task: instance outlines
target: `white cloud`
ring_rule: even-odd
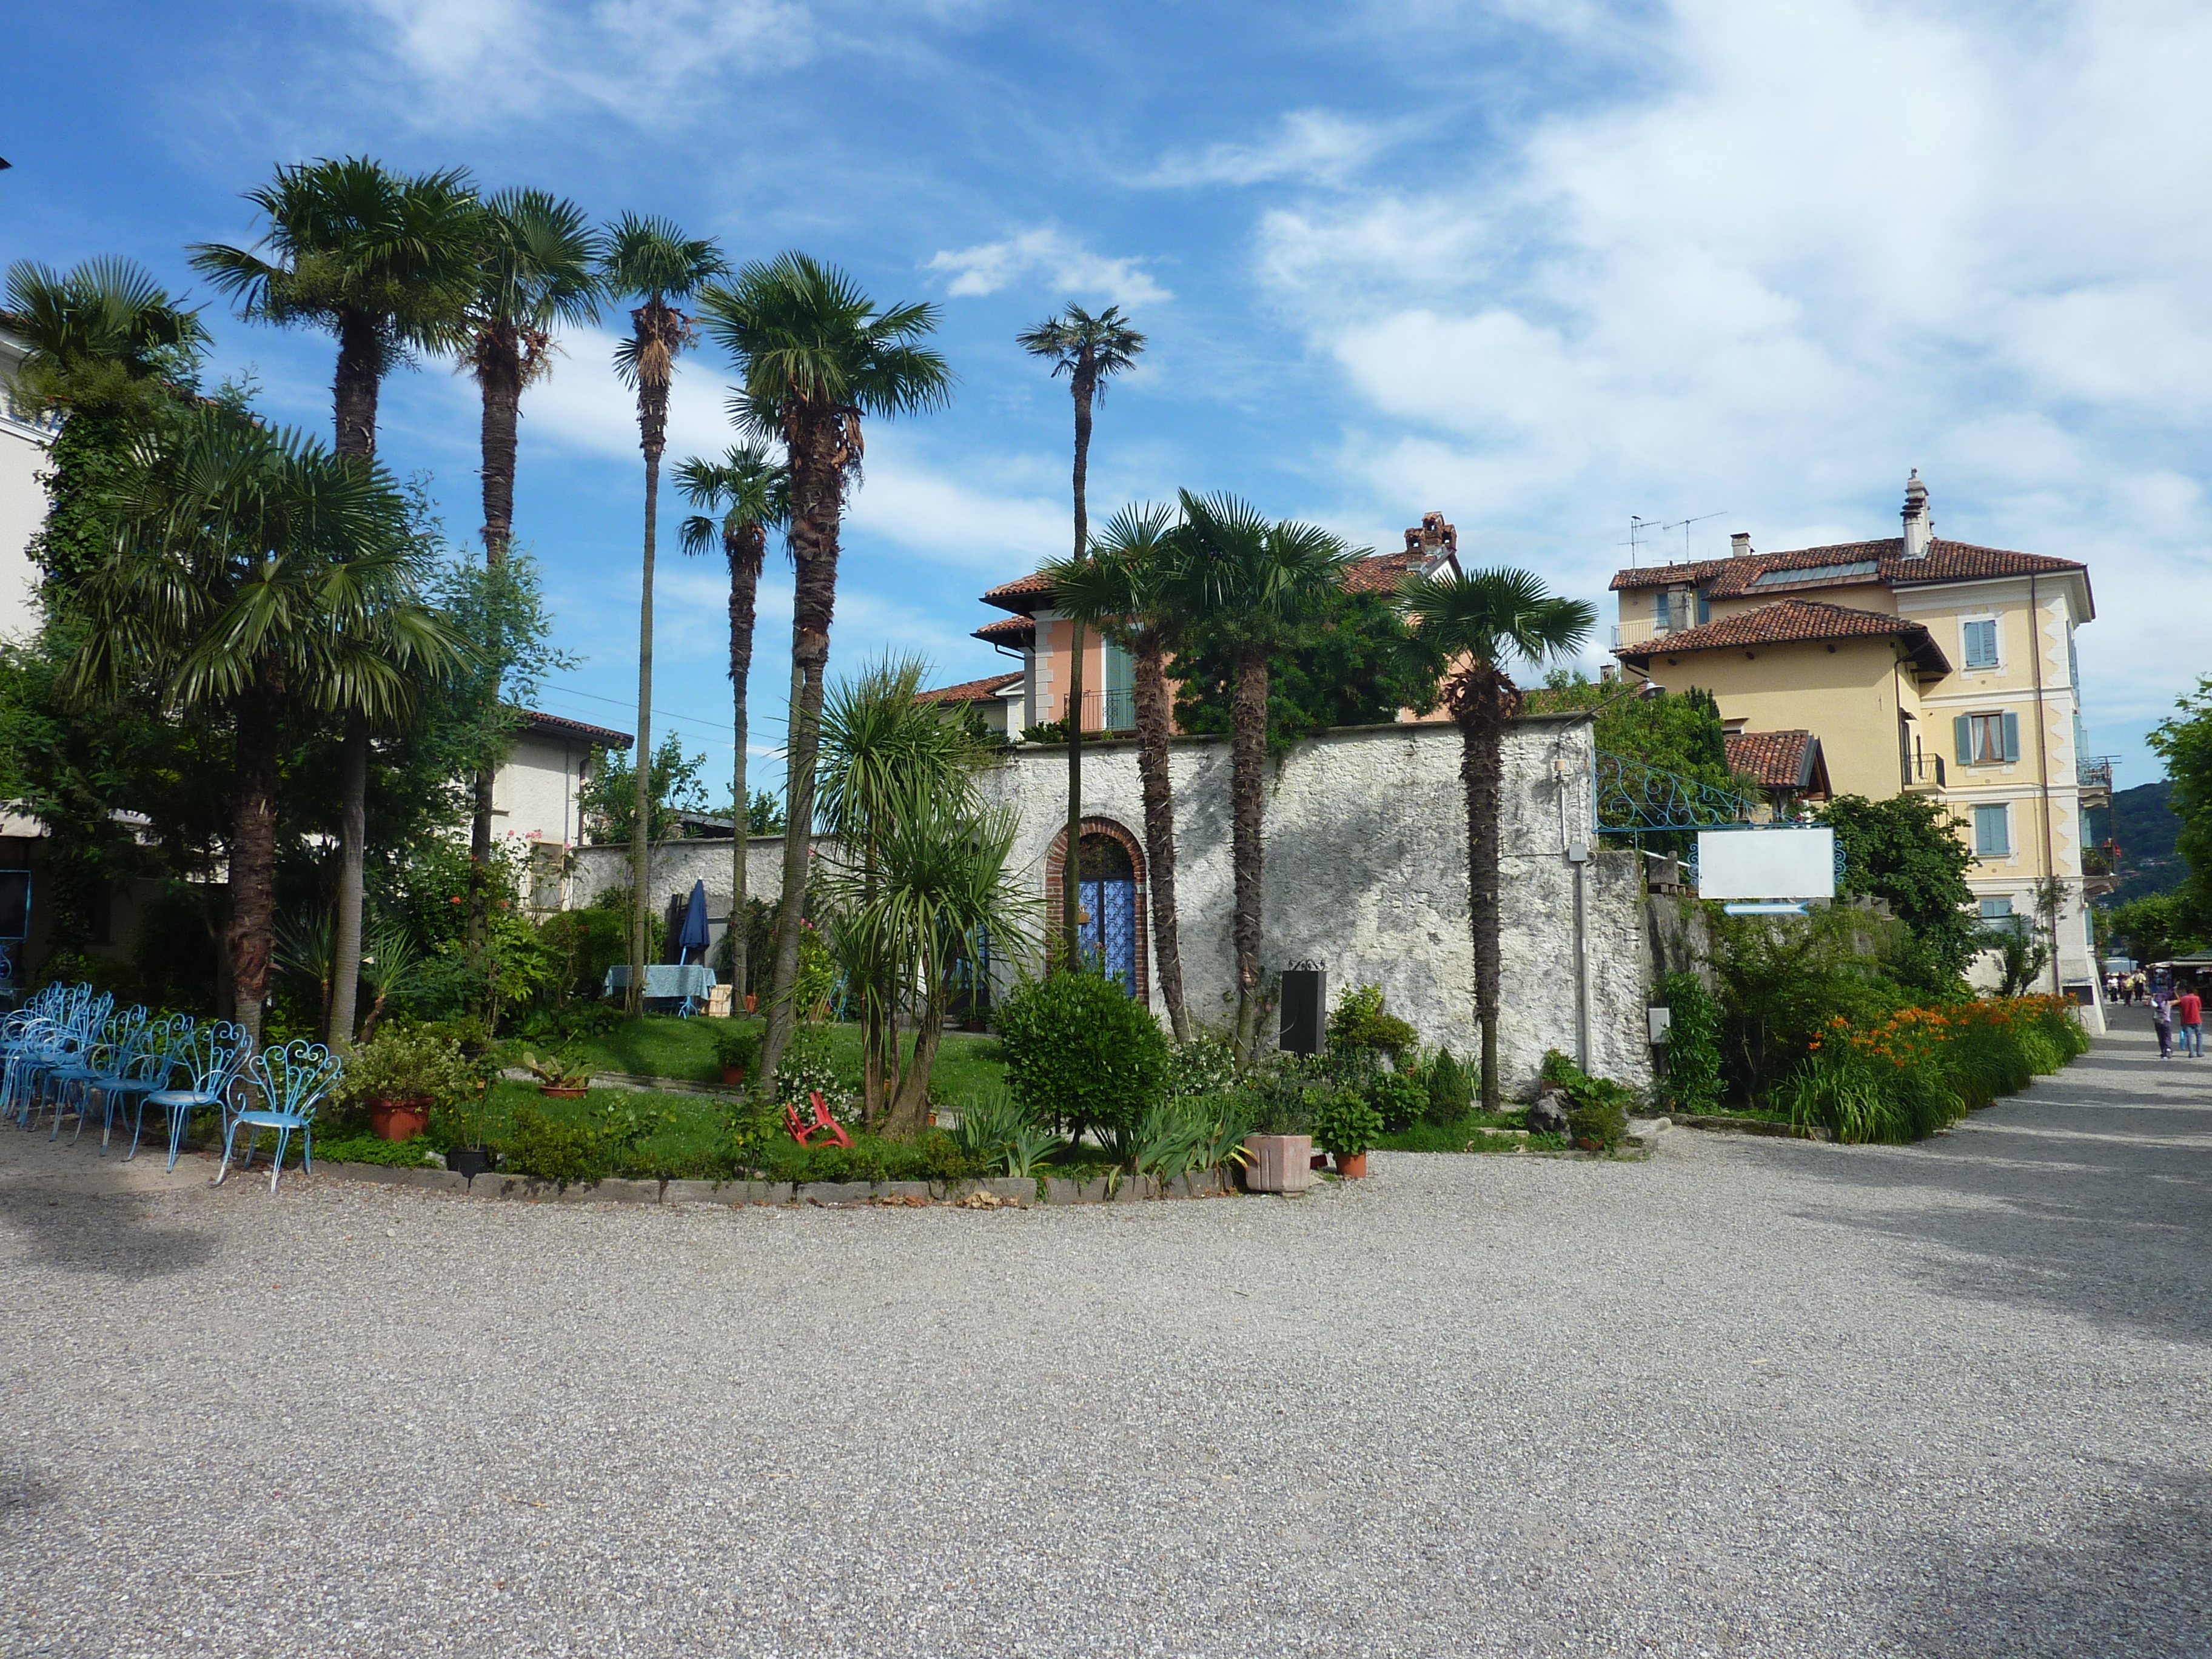
[[[1940,533],[2091,561],[2103,616],[2081,636],[2093,711],[2130,719],[2171,697],[2203,656],[2177,591],[2201,591],[2212,532],[2200,430],[2212,407],[2212,223],[2191,207],[2212,157],[2212,112],[2187,89],[2212,76],[2212,13],[2148,0],[2014,14],[1897,9],[1842,0],[1781,8],[1747,0],[1678,0],[1644,32],[1653,70],[1620,96],[1556,113],[1445,185],[1265,213],[1254,250],[1262,288],[1342,369],[1352,392],[1339,456],[1365,498],[1444,507],[1476,561],[1507,546],[1574,592],[1601,591],[1630,512],[1667,520],[1727,507],[1695,533],[1717,544],[1739,528],[1765,548],[1895,531],[1898,490],[1913,465],[1932,483]]]
[[[1134,258],[1111,258],[1096,253],[1054,224],[1044,224],[999,241],[935,253],[923,269],[951,276],[947,292],[959,297],[988,295],[1016,283],[1042,276],[1041,285],[1054,294],[1094,295],[1113,303],[1136,307],[1173,298],[1171,292],[1156,282]]]
[[[1275,137],[1257,144],[1215,143],[1196,152],[1170,152],[1141,182],[1166,186],[1188,186],[1212,184],[1242,185],[1284,179],[1340,185],[1391,143],[1391,133],[1382,127],[1346,118],[1326,110],[1304,110],[1286,113]]]

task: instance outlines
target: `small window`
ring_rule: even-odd
[[[1990,669],[1999,666],[1997,621],[1990,618],[1966,621],[1963,625],[1964,665],[1967,669]]]
[[[1670,590],[1662,587],[1656,591],[1655,601],[1655,624],[1657,629],[1663,632],[1670,629]]]
[[[1711,622],[1711,607],[1709,595],[1705,590],[1698,590],[1696,594],[1696,619],[1698,625],[1702,626]]]
[[[2020,758],[2018,714],[2013,713],[1981,713],[1959,715],[1954,719],[1954,741],[1957,762],[1960,766],[2009,763]]]
[[[1976,854],[1982,857],[1996,858],[2009,857],[2011,854],[2008,806],[2003,804],[1976,805],[1973,810]]]
[[[2025,918],[2014,913],[2012,899],[2008,896],[1980,898],[1978,908],[1981,921],[1985,929],[2024,933]]]

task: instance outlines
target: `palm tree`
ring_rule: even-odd
[[[381,380],[417,350],[444,352],[466,347],[465,309],[476,292],[485,219],[466,172],[457,169],[413,175],[397,174],[366,157],[349,157],[281,167],[273,182],[246,195],[269,220],[261,252],[223,244],[197,244],[189,250],[193,267],[234,300],[248,319],[325,330],[338,341],[334,384],[335,451],[340,457],[374,458]],[[356,1000],[362,945],[366,785],[372,714],[364,707],[344,708],[333,1005],[350,1010]],[[481,900],[486,866],[473,865],[471,883]]]
[[[603,258],[604,280],[610,294],[641,300],[632,312],[633,335],[617,349],[617,374],[635,392],[645,470],[645,499],[640,629],[639,699],[635,754],[649,757],[653,659],[653,590],[659,465],[665,447],[667,408],[676,357],[694,336],[690,318],[678,307],[713,276],[726,270],[726,260],[711,240],[690,239],[667,220],[625,213],[611,231]],[[651,845],[650,767],[637,766],[631,841],[632,879],[628,1006],[633,1013],[642,1011],[649,899]]]
[[[862,909],[877,900],[888,878],[883,848],[901,829],[899,816],[919,800],[962,804],[974,796],[973,774],[983,754],[964,726],[945,720],[938,708],[917,700],[929,670],[921,659],[889,658],[842,684],[825,699],[820,755],[819,817],[838,845],[834,860]],[[863,1116],[872,1128],[883,1113],[887,1089],[897,1085],[896,1017],[902,975],[913,966],[882,937],[848,929],[832,936],[860,1002],[864,1038]]]
[[[732,889],[727,927],[732,945],[732,1012],[743,1015],[749,974],[747,937],[748,680],[753,652],[757,592],[769,533],[788,525],[790,507],[788,473],[757,446],[732,446],[719,462],[691,457],[675,472],[678,487],[700,514],[684,520],[681,540],[686,555],[704,553],[718,537],[730,568],[730,673],[734,701],[733,854]]]
[[[64,274],[33,261],[17,261],[7,270],[5,308],[0,318],[27,349],[7,392],[11,403],[33,414],[102,410],[139,404],[149,393],[161,395],[172,380],[188,374],[210,337],[195,312],[185,310],[141,267],[128,259],[102,257],[86,260]]]
[[[1173,724],[1165,665],[1172,629],[1166,602],[1176,552],[1175,510],[1160,505],[1126,507],[1113,516],[1085,559],[1051,562],[1042,571],[1053,583],[1052,603],[1055,609],[1095,628],[1130,653],[1135,665],[1134,692],[1152,926],[1159,985],[1177,1044],[1188,1042],[1192,1034],[1183,989],[1176,903],[1176,866],[1168,747]]]
[[[1200,497],[1180,491],[1182,522],[1176,533],[1178,552],[1164,589],[1171,610],[1205,628],[1234,651],[1237,667],[1231,700],[1231,815],[1234,898],[1232,939],[1238,981],[1235,1041],[1240,1064],[1249,1065],[1257,1055],[1262,989],[1263,773],[1267,735],[1270,656],[1291,641],[1323,598],[1340,586],[1344,570],[1363,555],[1313,524],[1269,520],[1242,500],[1222,494]]]
[[[109,702],[144,678],[181,717],[228,720],[235,754],[228,859],[231,911],[227,942],[239,1021],[258,1039],[274,942],[275,833],[285,714],[298,700],[345,695],[368,707],[404,696],[410,669],[401,652],[348,648],[343,641],[393,638],[391,625],[410,601],[420,560],[403,495],[379,468],[334,454],[303,434],[269,432],[223,409],[198,409],[138,447],[112,500],[114,550],[81,585],[76,599],[91,626],[70,684],[78,697]]]
[[[1068,375],[1074,404],[1073,512],[1073,560],[1079,562],[1088,556],[1087,462],[1092,428],[1094,400],[1103,403],[1109,378],[1130,368],[1146,346],[1146,337],[1129,327],[1115,305],[1096,316],[1071,303],[1063,313],[1018,336],[1016,342],[1031,355],[1051,362],[1053,376]],[[1083,685],[1084,618],[1071,617],[1070,683],[1066,707],[1068,801],[1062,889],[1062,960],[1071,969],[1078,965]]]
[[[1481,1033],[1480,1087],[1485,1110],[1500,1109],[1498,1024],[1501,973],[1499,937],[1499,805],[1504,738],[1521,705],[1522,695],[1503,665],[1516,657],[1534,664],[1577,650],[1595,624],[1596,612],[1589,603],[1551,596],[1538,576],[1501,568],[1466,575],[1410,577],[1401,586],[1401,604],[1416,629],[1416,643],[1432,666],[1449,672],[1446,701],[1462,736],[1462,777],[1466,787],[1470,910],[1476,1000]]]
[[[534,189],[515,189],[494,195],[483,204],[476,285],[463,317],[469,340],[462,362],[480,386],[483,530],[488,564],[499,565],[511,545],[520,395],[526,387],[550,372],[555,325],[586,323],[597,318],[601,291],[599,240],[576,204]],[[495,768],[480,767],[474,780],[469,939],[480,950],[488,922]]]
[[[730,283],[709,287],[699,306],[705,329],[731,356],[741,379],[731,406],[742,428],[786,447],[792,501],[790,540],[796,567],[793,642],[793,696],[788,728],[787,823],[779,925],[763,1069],[772,1076],[793,1030],[799,928],[805,904],[825,669],[834,610],[844,495],[863,459],[862,419],[931,410],[947,403],[955,379],[941,355],[921,343],[936,329],[937,308],[926,303],[879,307],[842,271],[793,251],[743,268]]]

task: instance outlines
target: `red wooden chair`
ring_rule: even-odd
[[[837,1146],[851,1148],[852,1143],[847,1132],[830,1111],[820,1091],[811,1091],[809,1097],[812,1120],[811,1123],[803,1120],[795,1106],[786,1104],[784,1110],[787,1126],[795,1140],[803,1146],[811,1146],[812,1137],[827,1134]]]

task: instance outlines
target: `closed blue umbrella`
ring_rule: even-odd
[[[687,904],[677,941],[679,963],[690,961],[695,951],[702,958],[709,942],[707,902],[702,881],[695,881]]]

